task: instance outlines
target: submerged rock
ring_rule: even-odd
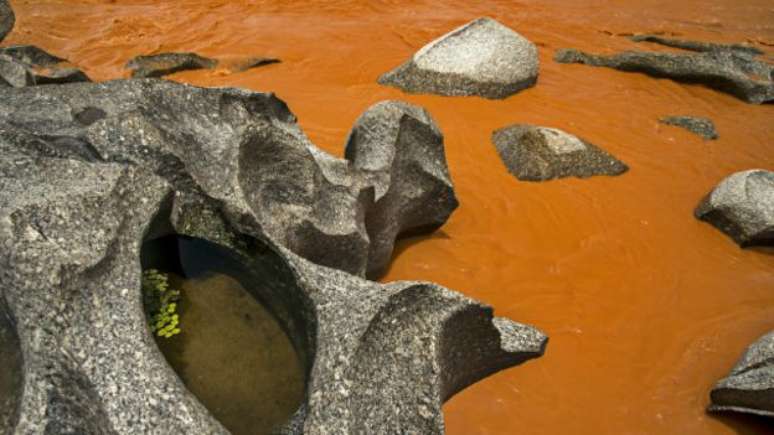
[[[160,77],[182,71],[214,68],[218,63],[216,60],[200,56],[194,53],[161,53],[161,54],[137,56],[128,62],[126,67],[132,71],[131,76],[137,78]]]
[[[774,245],[774,172],[758,169],[754,169],[735,173],[721,181],[701,202],[695,211],[695,217],[708,222],[722,231],[743,247],[767,245]]]
[[[10,33],[14,26],[15,22],[15,15],[10,5],[7,0],[0,0],[0,42],[4,39],[7,34]]]
[[[730,411],[748,413],[766,416],[774,418],[774,330],[762,337],[750,346],[732,370],[729,376],[719,381],[711,391],[711,404],[708,409],[713,412]]]
[[[689,116],[670,116],[659,119],[659,121],[664,124],[682,127],[698,135],[707,140],[714,140],[718,138],[718,135],[713,122],[708,118]]]
[[[444,35],[420,49],[411,59],[397,68],[381,76],[378,80],[380,84],[394,86],[411,93],[431,93],[449,96],[464,96],[475,95],[493,99],[505,98],[536,83],[538,72],[538,59],[536,46],[518,33],[490,18],[479,18]]]
[[[774,66],[754,59],[748,55],[728,50],[712,51],[697,53],[683,54],[652,52],[628,51],[608,56],[589,54],[573,49],[563,49],[556,52],[555,61],[562,63],[581,63],[586,65],[607,67],[630,72],[640,72],[656,77],[672,79],[681,82],[702,84],[706,86],[735,96],[749,103],[759,104],[774,100]]]
[[[23,86],[18,85],[26,81],[21,80],[18,72],[12,76],[17,78],[12,86],[17,87],[50,84],[57,84],[81,82],[89,82],[90,80],[87,75],[72,65],[65,59],[53,55],[35,46],[24,45],[0,48],[0,58],[4,58],[7,63],[10,59],[16,64],[15,69],[23,68],[30,77]],[[10,83],[5,73],[0,72],[1,78]]]
[[[665,38],[657,35],[641,34],[630,36],[631,40],[635,42],[650,42],[662,45],[699,52],[722,51],[730,51],[751,56],[757,56],[765,53],[757,48],[749,45],[739,44],[721,44],[669,38]]]
[[[258,57],[252,57],[250,58],[233,61],[229,63],[228,68],[230,72],[243,72],[253,68],[264,66],[281,62],[281,60],[276,58]]]
[[[558,129],[522,124],[516,124],[493,132],[492,140],[500,157],[512,175],[523,181],[543,181],[557,178],[572,177],[584,178],[597,175],[619,175],[629,170],[626,165],[602,149],[577,137]]]
[[[443,433],[442,403],[460,389],[491,373],[541,355],[548,339],[537,329],[493,316],[491,308],[433,283],[411,282],[377,283],[310,262],[290,250],[322,253],[322,261],[346,268],[369,256],[368,234],[384,221],[395,220],[401,224],[375,233],[381,237],[402,228],[437,224],[443,208],[431,203],[426,217],[419,203],[430,200],[429,191],[453,196],[444,163],[440,133],[425,111],[403,103],[383,102],[362,115],[347,146],[350,162],[324,154],[305,138],[285,104],[272,95],[229,89],[201,89],[154,79],[5,90],[0,108],[0,298],[11,315],[23,352],[23,391],[12,433],[227,433],[173,373],[152,340],[141,304],[140,245],[172,233],[207,239],[221,250],[218,256],[233,256],[256,273],[265,293],[261,295],[302,353],[308,375],[305,402],[284,428],[284,433]],[[365,217],[375,211],[396,216]]]

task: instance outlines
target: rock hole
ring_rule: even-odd
[[[169,236],[144,243],[142,255],[143,270],[156,269],[169,276],[169,287],[181,292],[177,308],[180,333],[169,338],[154,334],[158,347],[186,386],[233,435],[269,433],[286,423],[301,405],[304,397],[306,364],[304,351],[297,352],[298,341],[291,338],[298,329],[290,319],[278,320],[276,306],[281,302],[274,299],[272,284],[276,277],[264,277],[261,269],[238,261],[239,255],[224,247],[199,239],[177,236]]]

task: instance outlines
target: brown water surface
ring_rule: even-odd
[[[170,273],[170,287],[181,291],[180,311],[181,333],[170,338],[156,338],[162,352],[188,388],[212,413],[219,421],[235,435],[265,434],[288,420],[302,402],[304,388],[302,367],[290,340],[272,315],[244,289],[236,279],[224,274],[210,273],[202,277],[186,279]]]
[[[720,42],[750,42],[772,54],[774,43],[774,4],[769,0],[675,0],[372,1],[99,1],[13,1],[18,25],[6,43],[33,43],[70,59],[99,81],[128,75],[123,66],[132,56],[180,49],[227,60],[259,56],[280,57],[283,62],[232,75],[225,69],[179,73],[169,78],[204,86],[236,86],[278,93],[299,117],[299,123],[317,145],[339,156],[347,133],[358,114],[382,99],[403,99],[428,108],[444,132],[450,169],[461,205],[442,230],[428,237],[402,241],[386,279],[430,279],[492,304],[499,314],[539,326],[552,337],[545,357],[486,379],[458,394],[444,408],[450,434],[706,434],[765,433],[763,420],[709,416],[704,411],[713,382],[727,373],[747,344],[774,326],[774,253],[770,250],[742,250],[717,230],[692,218],[693,207],[717,182],[734,171],[757,167],[774,170],[774,105],[753,106],[710,89],[606,69],[553,63],[553,51],[568,46],[599,52],[638,48],[674,50],[649,44],[635,44],[619,35],[636,32],[664,32],[686,38]],[[482,14],[494,17],[540,45],[541,72],[537,86],[502,101],[410,95],[376,84],[377,76],[399,64],[428,41]],[[556,127],[578,135],[610,151],[632,167],[624,176],[558,180],[538,184],[517,181],[507,173],[490,142],[491,131],[516,122]],[[658,124],[658,117],[683,114],[712,117],[721,139],[707,142],[678,128]]]

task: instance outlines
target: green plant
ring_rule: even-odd
[[[143,272],[142,279],[142,288],[144,304],[150,328],[157,335],[161,337],[169,338],[181,332],[180,327],[179,315],[177,312],[177,308],[180,297],[180,291],[169,288],[169,282],[168,275],[161,272],[155,269],[150,269]]]

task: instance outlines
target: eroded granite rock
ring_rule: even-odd
[[[709,51],[689,54],[631,51],[627,51],[612,55],[597,55],[586,53],[573,49],[563,49],[556,52],[555,61],[562,63],[579,63],[594,66],[607,67],[630,72],[641,72],[655,77],[666,78],[685,83],[697,83],[735,96],[749,103],[759,104],[774,100],[774,66],[764,62],[756,60],[750,55],[731,50]]]
[[[449,96],[464,96],[475,95],[493,99],[505,98],[536,83],[539,66],[536,46],[524,37],[493,19],[484,17],[473,21],[446,34],[425,46],[413,55],[406,63],[383,75],[378,80],[380,84],[394,86],[411,93],[431,93]]]
[[[627,171],[628,167],[622,162],[602,149],[559,129],[522,124],[517,124],[495,131],[491,137],[500,157],[512,175],[523,181],[543,181],[557,178],[570,177],[584,178],[597,175],[619,175]]]
[[[761,169],[754,169],[735,173],[721,181],[701,202],[695,211],[695,217],[708,222],[725,233],[742,247],[770,245],[774,245],[774,172]]]
[[[27,66],[6,55],[0,55],[0,87],[22,87],[34,85],[35,81],[30,71]]]
[[[29,45],[20,45],[0,48],[0,58],[4,58],[6,62],[13,61],[16,69],[24,68],[30,78],[25,86],[87,82],[91,81],[87,75],[64,59],[51,54],[38,47]],[[11,76],[6,75],[5,71],[0,71],[0,77],[10,84],[8,77],[16,77],[12,86],[19,87],[23,81],[19,79],[18,72]]]
[[[443,433],[442,402],[462,388],[491,373],[541,355],[548,339],[535,328],[492,316],[491,308],[435,284],[419,282],[376,283],[305,260],[274,240],[282,240],[259,215],[292,222],[296,210],[322,202],[325,210],[317,215],[335,228],[368,227],[369,221],[348,222],[351,206],[362,210],[382,202],[388,210],[412,196],[395,190],[402,186],[396,177],[407,177],[406,187],[431,175],[434,183],[416,186],[417,192],[450,190],[444,162],[422,162],[422,152],[439,159],[442,155],[440,134],[425,111],[403,103],[382,102],[365,113],[353,131],[347,149],[353,166],[313,148],[301,133],[286,106],[274,96],[230,89],[201,89],[158,80],[135,80],[96,84],[81,84],[7,90],[10,98],[0,101],[0,297],[12,318],[23,355],[24,387],[14,428],[16,433],[227,433],[182,385],[154,344],[141,305],[140,245],[170,234],[197,236],[208,240],[215,258],[233,256],[260,276],[262,295],[302,353],[308,373],[305,401],[282,431],[295,434],[404,433]],[[393,151],[378,146],[392,140],[400,142]],[[329,253],[335,252],[336,244],[328,241]]]
[[[203,57],[194,53],[163,53],[159,54],[138,56],[134,58],[127,63],[126,67],[132,71],[131,76],[137,78],[160,77],[182,71],[214,68],[218,62],[213,59]]]
[[[633,42],[651,42],[666,46],[699,52],[722,51],[730,51],[751,56],[757,56],[765,53],[761,50],[751,45],[739,44],[723,44],[668,38],[657,35],[643,34],[639,34],[629,37]]]
[[[153,431],[168,433],[226,433],[186,389],[160,355],[150,334],[140,300],[140,267],[138,254],[145,230],[164,199],[171,194],[171,189],[162,179],[136,167],[113,164],[92,164],[74,160],[45,158],[17,151],[15,142],[2,135],[0,143],[0,285],[4,304],[12,317],[23,355],[23,394],[18,400],[18,418],[13,433],[146,433]]]
[[[15,22],[15,16],[13,11],[10,5],[7,0],[0,0],[0,42],[4,39],[7,34],[10,33],[14,26]]]
[[[715,412],[732,411],[774,417],[774,330],[762,337],[750,346],[732,370],[729,376],[719,381],[711,391],[711,404],[708,409]]]
[[[718,138],[718,135],[714,125],[711,119],[707,118],[691,116],[668,116],[660,119],[659,122],[668,125],[678,126],[700,136],[706,140],[714,140]]]
[[[374,277],[390,259],[393,238],[401,234],[431,229],[440,226],[457,205],[449,179],[440,132],[426,111],[403,103],[384,102],[369,110],[354,131],[347,150],[354,163],[333,157],[316,148],[300,130],[287,106],[275,96],[232,89],[204,89],[158,80],[147,79],[108,82],[100,84],[64,85],[49,89],[29,88],[14,90],[0,102],[0,123],[15,127],[5,134],[20,135],[16,142],[51,155],[141,165],[161,175],[178,190],[174,210],[198,209],[198,213],[175,213],[198,218],[194,221],[175,221],[181,233],[233,245],[235,231],[262,235],[314,262],[364,276],[368,270]]]
[[[396,101],[386,101],[374,105],[358,118],[348,138],[345,150],[345,156],[351,167],[368,179],[367,184],[374,185],[374,205],[366,212],[365,222],[370,242],[368,276],[379,276],[389,264],[396,236],[429,232],[443,225],[458,205],[446,163],[443,136],[428,112],[416,106]]]

